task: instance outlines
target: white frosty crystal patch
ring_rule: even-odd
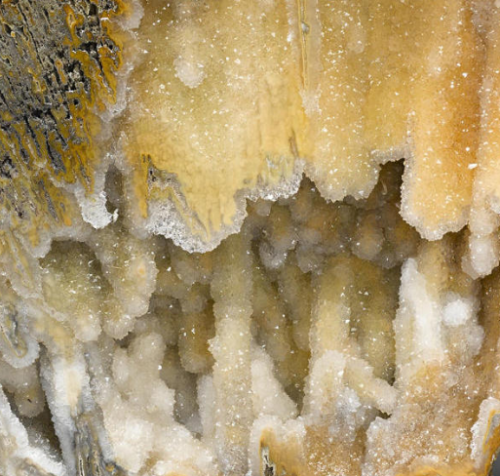
[[[401,306],[398,313],[401,317],[409,313],[414,320],[415,327],[413,341],[414,349],[418,358],[426,361],[443,358],[443,346],[441,334],[441,319],[439,303],[434,300],[428,291],[425,277],[418,271],[416,259],[409,259],[405,264],[402,271],[401,296]]]
[[[474,309],[473,302],[469,299],[463,298],[455,293],[450,293],[449,297],[450,301],[444,306],[443,315],[443,321],[445,325],[452,327],[460,326],[468,322],[472,317]]]
[[[195,61],[189,61],[180,56],[174,60],[174,65],[176,73],[176,77],[180,79],[186,86],[192,89],[198,87],[202,83],[205,76],[203,69],[203,64],[194,62]],[[165,86],[160,85],[160,89],[164,89]]]

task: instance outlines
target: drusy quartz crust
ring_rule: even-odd
[[[0,476],[486,476],[500,445],[500,251],[500,4],[491,0],[0,0]]]

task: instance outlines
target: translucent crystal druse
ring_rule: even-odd
[[[0,2],[0,475],[241,476],[245,475],[346,476],[475,476],[487,473],[500,444],[500,362],[499,135],[500,8],[494,0],[339,0],[172,1],[156,0],[22,0]]]

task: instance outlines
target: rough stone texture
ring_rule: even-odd
[[[122,64],[119,41],[112,37],[114,17],[123,14],[121,2],[111,1],[37,1],[21,0],[3,2],[0,6],[1,26],[0,31],[0,168],[2,219],[2,241],[9,243],[13,234],[27,246],[35,247],[43,242],[44,235],[61,226],[70,226],[76,219],[77,211],[66,190],[90,194],[96,187],[96,177],[104,160],[105,151],[97,145],[96,138],[105,136],[103,118],[113,115],[108,109],[117,99],[118,71]]]

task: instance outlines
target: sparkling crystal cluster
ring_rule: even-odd
[[[487,0],[0,0],[0,476],[486,476],[500,444],[500,4]]]

